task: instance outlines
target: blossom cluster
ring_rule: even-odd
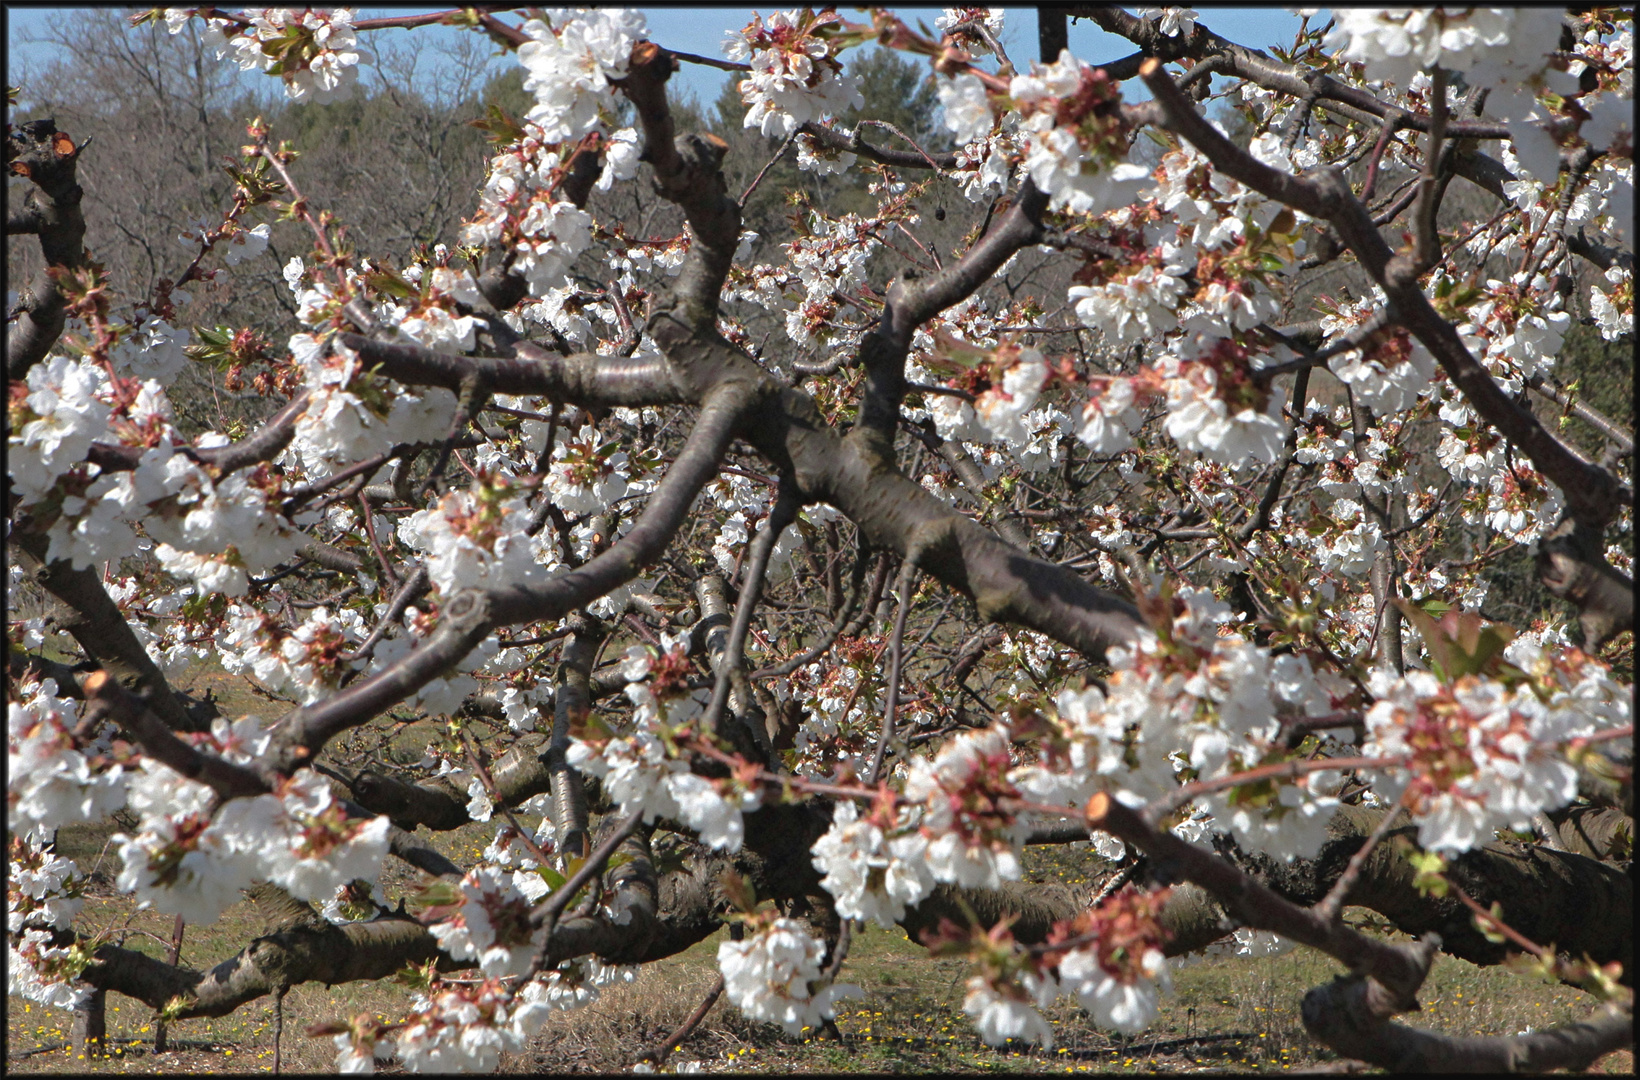
[[[369,53],[358,45],[352,9],[313,9],[265,8],[240,11],[237,22],[219,18],[208,18],[202,36],[205,46],[213,49],[219,59],[230,57],[243,71],[258,70],[280,77],[290,100],[328,103],[349,98],[358,82],[358,64],[370,61]],[[193,11],[174,8],[165,11],[168,30],[174,35],[182,31]]]
[[[842,64],[835,58],[837,44],[831,39],[839,20],[834,12],[817,13],[804,9],[770,14],[766,23],[759,14],[744,29],[725,35],[724,50],[729,59],[751,64],[751,74],[737,85],[743,101],[748,107],[743,126],[760,130],[765,136],[788,137],[804,124],[864,105],[856,77],[844,73]]]
[[[60,698],[54,678],[12,685],[18,699],[8,702],[7,807],[7,831],[12,837],[44,840],[60,827],[99,819],[125,804],[127,775],[123,765],[112,763],[94,746],[81,746],[75,737],[78,707],[71,699]]]
[[[771,919],[740,941],[726,940],[718,946],[718,962],[728,998],[750,1018],[780,1024],[788,1034],[796,1035],[834,1017],[836,1001],[847,998],[864,996],[859,987],[824,981],[820,967],[826,946],[797,921],[784,917]]]
[[[604,791],[628,813],[642,811],[647,821],[660,817],[682,822],[697,832],[702,842],[720,850],[739,851],[744,835],[743,814],[761,806],[761,790],[735,777],[715,780],[693,774],[679,743],[706,704],[702,692],[688,690],[689,663],[686,636],[663,638],[664,651],[657,652],[640,645],[630,648],[622,670],[628,680],[626,693],[635,707],[630,734],[623,736],[590,728],[572,738],[567,757],[572,765],[600,779]]]
[[[259,880],[272,881],[301,901],[333,898],[338,888],[356,879],[375,880],[387,851],[388,818],[349,819],[323,775],[303,769],[271,794],[230,800],[219,806],[216,795],[208,788],[147,757],[130,785],[130,807],[141,819],[136,834],[117,833],[112,839],[123,861],[117,885],[163,912],[182,915],[189,923],[212,924],[239,896],[239,890]],[[212,737],[216,750],[229,760],[257,755],[267,742],[267,733],[249,734],[239,728],[256,728],[252,717],[232,727],[220,720]]]
[[[1368,734],[1363,753],[1398,759],[1406,763],[1373,770],[1373,784],[1382,799],[1406,796],[1408,811],[1419,826],[1419,844],[1427,849],[1458,854],[1491,840],[1496,829],[1525,825],[1537,813],[1565,805],[1577,792],[1577,771],[1561,750],[1565,742],[1632,721],[1632,705],[1626,689],[1613,682],[1605,665],[1575,649],[1550,654],[1529,640],[1514,641],[1504,655],[1517,670],[1500,678],[1477,672],[1445,681],[1432,672],[1411,670],[1400,676],[1375,671],[1370,686],[1377,700],[1366,715]]]
[[[1021,127],[1028,135],[1023,168],[1037,187],[1049,195],[1051,207],[1078,214],[1098,214],[1130,203],[1148,174],[1144,167],[1125,161],[1126,149],[1119,94],[1103,69],[1090,68],[1064,50],[1053,64],[1033,65],[1031,73],[1013,77],[1008,91],[1013,104],[1023,116]],[[970,124],[966,133],[978,135],[978,127]]]

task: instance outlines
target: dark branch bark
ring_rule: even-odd
[[[211,787],[223,800],[261,794],[269,790],[269,784],[252,769],[233,764],[213,754],[202,751],[182,740],[140,700],[129,692],[107,671],[97,671],[86,677],[82,687],[88,703],[88,716],[100,715],[112,720],[140,746],[145,754],[182,775]]]
[[[1416,997],[1443,938],[1432,931],[1416,944],[1400,945],[1367,936],[1330,917],[1321,907],[1300,908],[1221,858],[1152,826],[1138,813],[1101,794],[1089,801],[1088,821],[1141,848],[1157,863],[1204,887],[1242,924],[1276,933],[1341,960],[1352,972],[1308,993],[1303,1003],[1303,1016],[1308,1033],[1339,1052],[1393,1068],[1417,1068],[1424,1061],[1432,1069],[1452,1068],[1469,1060],[1510,1061],[1529,1044],[1503,1039],[1459,1040],[1390,1023],[1391,1016],[1418,1008]],[[1591,1060],[1632,1040],[1632,1022],[1625,1009],[1621,1026],[1607,1013],[1588,1023],[1557,1028],[1529,1046],[1539,1060],[1562,1062]],[[1390,845],[1381,845],[1373,854],[1349,899],[1354,902],[1384,875],[1372,871],[1373,862],[1384,857]],[[1410,871],[1401,887],[1410,888]],[[1517,928],[1515,914],[1506,915]]]
[[[1446,873],[1483,906],[1501,901],[1507,921],[1535,941],[1550,942],[1575,959],[1587,953],[1601,963],[1622,962],[1628,980],[1632,957],[1632,881],[1619,867],[1576,854],[1540,846],[1492,842],[1452,860]],[[1442,951],[1481,966],[1495,965],[1507,959],[1507,946],[1488,941],[1474,926],[1470,911],[1455,897],[1425,898],[1411,885],[1415,873],[1398,838],[1416,836],[1409,818],[1374,849],[1344,902],[1373,909],[1409,936],[1439,933]],[[1342,806],[1329,825],[1329,838],[1315,859],[1282,860],[1225,849],[1235,863],[1285,899],[1306,906],[1319,903],[1342,874],[1348,862],[1383,817],[1383,812],[1360,806]]]
[[[1306,994],[1300,1011],[1309,1034],[1342,1055],[1399,1073],[1478,1073],[1495,1074],[1540,1073],[1558,1069],[1581,1072],[1607,1053],[1633,1045],[1633,1013],[1610,1005],[1583,1021],[1522,1035],[1495,1037],[1454,1037],[1393,1023],[1361,1022],[1373,1012],[1368,1000],[1369,982],[1358,976],[1342,976]]]
[[[582,775],[567,762],[571,726],[581,721],[590,712],[592,693],[590,678],[603,628],[587,615],[572,621],[575,628],[561,649],[550,741],[545,759],[553,802],[553,815],[560,851],[580,856],[590,843],[588,806]]]
[[[337,339],[358,353],[367,365],[378,366],[381,373],[407,385],[444,387],[458,393],[465,379],[479,377],[496,393],[541,395],[563,403],[584,407],[676,404],[688,400],[664,362],[586,354],[561,356],[521,341],[515,347],[516,359],[472,358],[438,352],[415,345],[385,343],[345,332]]]
[[[1348,86],[1329,76],[1307,73],[1275,60],[1266,53],[1228,41],[1199,22],[1190,36],[1169,36],[1162,34],[1157,21],[1140,18],[1116,7],[1077,5],[1067,8],[1072,17],[1089,19],[1108,32],[1120,35],[1140,47],[1147,56],[1163,61],[1219,59],[1218,70],[1227,76],[1246,79],[1262,87],[1300,99],[1312,96],[1350,119],[1385,119],[1394,108],[1365,90]],[[1447,134],[1453,138],[1482,140],[1511,138],[1507,125],[1472,121],[1449,124]],[[1408,114],[1400,120],[1401,125],[1420,132],[1429,131],[1430,117]]]
[[[656,310],[669,306],[685,323],[698,329],[715,324],[720,291],[738,246],[741,217],[739,204],[729,196],[720,166],[728,145],[713,135],[676,135],[664,87],[678,61],[662,47],[645,41],[634,48],[628,76],[619,84],[636,109],[646,139],[640,159],[652,165],[657,192],[683,210],[693,235],[690,250],[666,300],[656,304]]]
[[[109,671],[125,689],[136,695],[173,730],[184,731],[208,729],[208,720],[203,725],[186,711],[106,590],[99,576],[90,569],[73,570],[62,559],[46,564],[49,540],[23,523],[13,527],[9,540],[25,558],[25,567],[32,562],[32,575],[60,604],[56,619],[57,625],[71,634],[92,661]]]
[[[304,392],[297,395],[271,417],[252,435],[224,446],[204,448],[184,446],[180,452],[202,465],[215,469],[220,477],[244,468],[272,459],[286,448],[294,435],[295,423],[305,410],[308,402],[308,395]],[[141,458],[142,450],[130,445],[92,442],[86,458],[106,472],[132,471],[136,468]]]
[[[5,155],[10,174],[27,176],[35,185],[25,197],[21,220],[8,215],[8,234],[14,221],[38,236],[46,268],[37,276],[17,318],[8,322],[6,336],[6,363],[9,380],[24,379],[32,366],[44,358],[62,333],[66,317],[64,299],[48,272],[54,268],[79,269],[87,264],[84,242],[85,224],[81,209],[83,193],[76,177],[79,148],[47,118],[20,125],[8,133]]]
[[[513,586],[485,592],[470,590],[456,594],[443,608],[441,622],[422,644],[401,658],[321,702],[297,710],[286,718],[267,759],[272,767],[286,773],[342,731],[363,723],[408,697],[452,667],[498,626],[559,618],[622,585],[658,559],[682,523],[697,493],[714,475],[741,420],[757,400],[757,385],[733,380],[713,393],[702,409],[697,425],[632,530],[600,555],[540,586]]]

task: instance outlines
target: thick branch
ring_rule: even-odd
[[[441,971],[468,967],[440,952],[429,930],[404,916],[387,916],[369,922],[287,930],[257,938],[241,952],[204,972],[174,967],[136,951],[112,945],[100,946],[81,980],[94,987],[115,991],[159,1009],[178,996],[185,1002],[178,1018],[226,1016],[252,1000],[304,982],[338,983],[386,979],[406,965],[437,959]]]
[[[457,593],[444,605],[441,622],[422,644],[394,662],[323,701],[294,711],[281,726],[281,736],[270,752],[270,764],[286,773],[340,732],[363,723],[411,695],[457,664],[498,625],[557,619],[624,584],[657,559],[681,525],[698,491],[714,476],[738,424],[756,399],[756,386],[736,381],[715,392],[703,407],[695,429],[630,532],[586,564],[560,574],[544,585],[504,587],[488,593],[472,590]]]
[[[890,285],[878,326],[862,343],[860,361],[867,375],[855,431],[865,436],[886,463],[893,460],[893,441],[907,387],[904,372],[905,359],[916,329],[933,316],[968,297],[986,283],[1018,250],[1035,242],[1042,236],[1041,216],[1048,198],[1027,180],[1003,218],[953,265],[924,281],[913,283],[903,278]]]
[[[1586,953],[1602,964],[1615,960],[1624,965],[1626,979],[1632,958],[1632,883],[1622,869],[1593,859],[1540,846],[1492,842],[1452,860],[1446,873],[1483,906],[1501,901],[1508,922],[1534,940],[1555,943],[1558,949],[1576,958]],[[1396,827],[1372,852],[1344,902],[1373,909],[1410,936],[1439,932],[1442,951],[1478,965],[1495,965],[1507,959],[1506,946],[1488,941],[1474,926],[1468,909],[1455,898],[1426,898],[1412,885],[1415,871],[1398,836],[1410,838],[1416,831],[1409,821]],[[1279,860],[1232,850],[1228,856],[1284,899],[1306,906],[1320,902],[1343,873],[1349,861],[1383,817],[1383,812],[1360,806],[1344,806],[1329,824],[1329,838],[1314,859]]]
[[[727,144],[711,134],[674,136],[674,126],[666,96],[666,82],[677,67],[677,59],[656,44],[647,41],[634,47],[628,75],[620,85],[636,109],[645,137],[641,159],[653,167],[657,192],[682,208],[694,236],[686,260],[671,288],[673,303],[656,306],[673,306],[686,323],[698,328],[715,323],[719,294],[738,246],[741,220],[740,205],[729,196],[720,167]]]
[[[56,624],[71,634],[93,662],[108,670],[125,689],[136,695],[171,728],[182,731],[198,730],[202,726],[186,711],[104,587],[98,574],[89,569],[71,569],[69,563],[59,559],[47,565],[48,538],[22,524],[13,528],[8,539],[25,557],[25,564],[32,563],[32,575],[62,606]]]
[[[521,341],[515,346],[517,358],[472,358],[437,352],[417,345],[385,343],[351,333],[341,333],[337,340],[358,353],[365,364],[408,386],[439,386],[459,393],[464,379],[481,378],[494,393],[540,395],[562,403],[584,407],[674,404],[688,399],[675,384],[666,364],[657,360],[618,358],[582,353],[565,357]]]
[[[9,380],[23,379],[32,366],[44,358],[61,334],[66,320],[64,298],[48,272],[54,268],[77,269],[87,265],[84,243],[85,224],[81,209],[83,193],[76,179],[79,152],[67,135],[59,132],[50,118],[22,124],[8,133],[5,157],[11,174],[26,176],[36,185],[25,197],[22,216],[8,215],[8,234],[16,224],[37,235],[46,267],[37,277],[18,317],[8,323],[6,334],[6,363]]]
[[[202,448],[190,446],[180,447],[179,452],[202,465],[214,468],[220,476],[272,459],[285,449],[293,437],[296,421],[306,409],[308,400],[307,392],[301,392],[272,416],[252,435],[224,446]],[[92,442],[86,458],[105,472],[133,471],[141,460],[142,450],[138,447],[114,443]]]
[[[1633,1013],[1610,1005],[1583,1021],[1521,1035],[1497,1037],[1454,1037],[1393,1023],[1363,1024],[1356,1019],[1369,1012],[1366,981],[1357,976],[1344,976],[1305,995],[1301,1015],[1310,1034],[1342,1055],[1399,1073],[1482,1073],[1495,1074],[1540,1073],[1558,1069],[1580,1072],[1604,1055],[1633,1044]]]
[[[252,769],[233,764],[213,754],[199,750],[180,738],[140,700],[126,690],[106,671],[97,671],[87,676],[82,685],[89,709],[112,720],[140,746],[145,754],[185,777],[210,786],[223,800],[261,794],[269,790],[268,784]]]

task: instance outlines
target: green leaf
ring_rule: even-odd
[[[932,371],[948,375],[956,375],[985,363],[991,358],[992,350],[969,343],[942,329],[934,333],[935,348],[924,365]]]
[[[408,281],[393,271],[377,268],[366,273],[364,279],[367,286],[377,292],[393,296],[400,299],[411,299],[419,296],[419,291]]]
[[[550,889],[555,891],[563,886],[567,880],[564,875],[547,866],[539,866],[537,872]]]
[[[468,122],[469,125],[485,132],[488,141],[500,145],[509,144],[521,140],[525,134],[521,123],[494,103],[487,107],[487,118],[480,118]]]
[[[1394,603],[1418,630],[1430,655],[1431,668],[1441,681],[1449,683],[1465,675],[1474,675],[1499,668],[1502,651],[1517,633],[1507,624],[1487,623],[1480,616],[1448,606],[1438,622],[1432,616],[1428,598],[1418,605],[1397,596]]]
[[[1495,928],[1503,924],[1501,902],[1495,902],[1491,905],[1489,918],[1476,913],[1473,920],[1476,927],[1488,941],[1494,944],[1502,944],[1508,940],[1506,935]]]
[[[437,977],[437,958],[431,958],[420,965],[408,963],[392,976],[392,981],[414,991],[424,993],[428,991]]]
[[[1414,867],[1415,873],[1413,884],[1422,896],[1446,897],[1448,890],[1448,882],[1444,877],[1445,861],[1439,853],[1432,852],[1414,851],[1407,855],[1408,862]]]
[[[439,879],[431,882],[411,897],[411,903],[419,907],[428,908],[452,906],[461,904],[463,899],[461,891],[454,883]]]

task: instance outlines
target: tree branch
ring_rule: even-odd
[[[8,233],[14,232],[13,225],[30,225],[26,232],[37,234],[45,266],[37,276],[17,318],[8,322],[6,337],[6,365],[9,380],[23,380],[31,367],[45,357],[62,333],[66,317],[64,297],[51,276],[51,271],[81,269],[88,263],[84,247],[85,224],[81,209],[83,192],[76,178],[78,157],[85,143],[78,147],[47,118],[26,123],[8,131],[5,156],[10,174],[25,176],[35,185],[24,198],[23,217],[8,216]]]

